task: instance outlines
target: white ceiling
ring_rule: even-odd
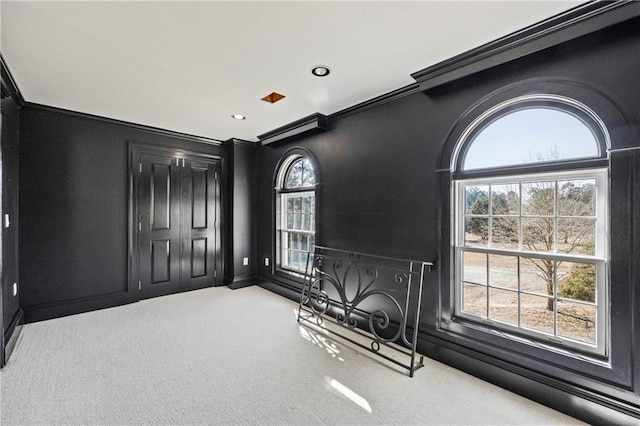
[[[316,112],[329,114],[415,82],[410,74],[571,8],[582,2],[572,1],[514,1],[310,2],[300,1],[278,2],[151,1],[133,2],[39,2],[1,0],[1,51],[26,101],[222,140],[233,137],[253,141],[261,134]],[[315,64],[327,64],[333,72],[326,78],[313,77],[309,71]],[[259,100],[273,91],[283,93],[287,97],[274,105]],[[234,113],[246,114],[247,120],[238,121],[231,118]]]

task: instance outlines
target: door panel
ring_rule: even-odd
[[[216,281],[217,237],[216,233],[217,219],[217,172],[218,162],[211,160],[187,158],[182,169],[183,179],[183,210],[181,219],[183,224],[183,249],[182,286],[186,289],[195,289],[215,285]]]
[[[170,209],[171,205],[170,201],[171,197],[171,177],[170,166],[162,164],[152,164],[151,165],[151,228],[153,230],[170,229],[171,225]]]
[[[207,209],[208,205],[207,201],[208,197],[207,178],[208,170],[196,169],[191,168],[191,175],[192,194],[190,195],[191,203],[192,229],[203,228],[207,228]]]
[[[171,249],[170,240],[158,240],[152,241],[151,256],[152,271],[151,272],[151,283],[154,284],[170,281],[171,275]]]
[[[179,291],[180,277],[180,170],[176,163],[174,158],[142,153],[140,159],[142,166],[138,189],[139,233],[139,257],[140,277],[139,281],[140,297],[145,298],[173,293]]]
[[[191,273],[190,278],[196,278],[204,276],[207,274],[207,262],[206,258],[207,250],[207,240],[208,239],[204,238],[192,240],[191,263]]]

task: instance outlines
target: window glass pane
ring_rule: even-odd
[[[558,296],[564,298],[588,302],[596,302],[596,264],[564,262],[558,270],[557,284],[558,286]]]
[[[467,252],[462,252],[462,263],[463,267],[462,280],[478,284],[487,285],[487,254],[483,253]]]
[[[520,295],[521,310],[521,326],[526,328],[550,334],[553,334],[554,330],[554,323],[553,300],[552,298],[522,294]]]
[[[596,179],[582,179],[578,180],[558,181],[558,216],[595,216]]]
[[[294,210],[294,202],[293,198],[287,198],[287,213],[292,213]]]
[[[302,159],[303,167],[302,186],[306,187],[313,186],[315,183],[315,177],[312,165],[311,164],[308,159]]]
[[[594,306],[587,305],[563,301],[559,301],[557,309],[557,336],[564,337],[595,345],[596,323],[596,310]]]
[[[548,259],[539,259],[520,257],[520,287],[521,291],[529,292],[544,295],[553,295],[555,276],[555,261]]]
[[[556,109],[541,107],[530,107],[508,113],[498,118],[482,129],[472,141],[464,157],[463,170],[467,170],[509,166],[599,156],[599,145],[594,134],[584,122],[570,113]]]
[[[465,188],[465,213],[468,214],[487,215],[489,211],[488,202],[489,186],[470,186]]]
[[[311,209],[311,197],[303,197],[302,200],[302,212],[305,213],[310,213]]]
[[[286,179],[285,188],[296,188],[302,186],[302,164],[301,160],[297,160],[291,165],[288,173]]]
[[[554,215],[555,197],[555,182],[526,182],[522,184],[522,211],[523,215],[548,216]]]
[[[292,229],[293,227],[293,214],[289,213],[288,215],[287,213],[287,223],[286,225],[287,229]]]
[[[496,248],[515,249],[519,249],[519,219],[508,217],[494,217],[491,222],[491,246]]]
[[[518,324],[518,293],[513,291],[503,290],[493,288],[489,288],[489,318],[491,319],[516,325]]]
[[[488,227],[489,219],[486,217],[467,217],[465,220],[464,241],[466,246],[487,246],[488,241]]]
[[[313,168],[309,160],[305,158],[300,158],[293,163],[289,168],[288,172],[285,179],[285,188],[291,189],[314,186],[315,182],[315,177]]]
[[[520,211],[520,190],[518,184],[504,184],[500,185],[491,185],[491,195],[492,205],[491,210],[493,215],[518,215]]]
[[[550,218],[522,218],[522,241],[523,249],[530,251],[545,252],[553,252],[555,247],[554,219]]]
[[[572,253],[590,255],[595,255],[596,219],[571,218],[558,218],[558,242],[557,249],[559,253]]]
[[[292,260],[292,264],[291,266],[296,269],[300,269],[300,253],[297,251],[293,251],[291,252]]]
[[[483,286],[479,286],[467,283],[464,283],[463,289],[462,308],[463,312],[474,314],[486,318],[487,314],[487,288]]]
[[[489,256],[489,286],[509,288],[518,290],[518,257],[514,256],[507,256],[491,254]]]

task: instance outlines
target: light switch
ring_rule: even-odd
[[[17,283],[13,283],[13,296],[16,296],[17,294]]]
[[[265,267],[268,267],[270,262],[268,257],[265,257],[264,259],[264,263]]]
[[[9,228],[10,224],[10,218],[9,214],[5,214],[4,216],[5,228]]]
[[[243,260],[243,265],[245,266],[249,265],[249,259],[248,257],[244,257]]]

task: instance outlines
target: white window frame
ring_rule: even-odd
[[[305,272],[306,262],[299,268],[294,267],[289,257],[289,252],[288,241],[286,237],[287,233],[295,233],[308,236],[313,235],[315,247],[317,211],[317,204],[315,186],[310,186],[295,188],[286,188],[286,181],[292,166],[299,160],[304,159],[311,161],[305,155],[293,154],[285,158],[282,162],[278,170],[276,181],[276,193],[275,248],[276,266],[277,270],[297,278],[303,277]],[[312,211],[312,230],[306,231],[287,228],[287,200],[292,198],[313,196],[314,202],[314,207]],[[317,172],[313,168],[314,180],[317,180]],[[308,251],[313,252],[313,245]]]
[[[287,225],[287,204],[289,199],[302,198],[310,197],[314,199],[314,207],[311,212],[312,217],[311,220],[312,228],[315,228],[315,191],[295,191],[295,192],[280,193],[280,225],[278,230],[280,243],[280,267],[285,270],[292,271],[296,273],[305,273],[306,267],[306,258],[302,263],[302,268],[296,268],[289,257],[290,251],[297,251],[304,255],[312,251],[315,244],[315,229],[311,230],[305,230],[290,228]],[[288,244],[288,234],[295,234],[306,237],[312,236],[314,241],[307,251],[290,248]]]
[[[607,352],[608,340],[608,287],[607,283],[608,235],[608,168],[519,174],[502,174],[497,177],[461,178],[453,181],[453,210],[454,214],[453,229],[453,244],[455,252],[454,260],[455,266],[452,270],[454,286],[454,314],[459,318],[547,343],[562,348],[604,356]],[[557,308],[554,309],[554,331],[553,335],[520,326],[521,308],[518,301],[518,325],[511,324],[475,315],[462,310],[462,299],[463,287],[462,274],[463,268],[462,255],[464,251],[521,257],[552,259],[561,261],[596,264],[596,299],[594,304],[596,311],[596,333],[594,345],[563,337],[557,336]],[[491,248],[491,236],[489,235],[486,247],[466,247],[464,233],[466,196],[464,186],[482,186],[532,181],[567,180],[576,180],[585,178],[596,178],[595,252],[593,256],[574,253],[557,253],[557,244],[552,252],[535,252],[524,250],[521,239],[522,233],[521,227],[519,233],[519,249]],[[556,294],[557,289],[554,285],[554,302],[565,300]],[[522,293],[519,284],[517,291],[519,301]],[[558,218],[556,205],[554,221]],[[520,268],[518,268],[518,281],[520,284]],[[488,216],[492,217],[490,203]],[[522,210],[518,216],[522,219]],[[491,288],[488,281],[487,289]]]

